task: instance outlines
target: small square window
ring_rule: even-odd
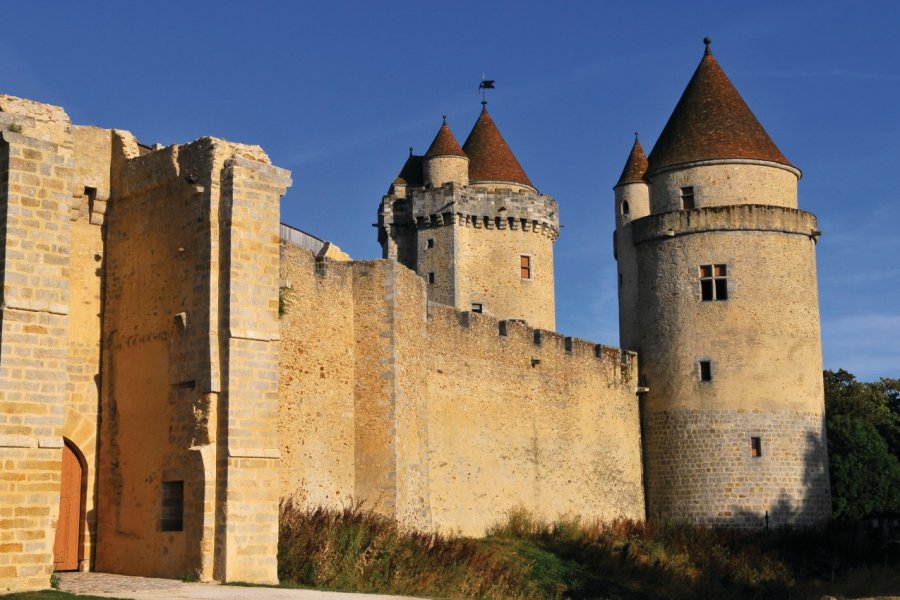
[[[471,312],[476,313],[483,313],[483,304],[481,303],[472,303],[471,306]]]
[[[522,279],[531,279],[532,275],[531,264],[531,257],[526,255],[520,255],[520,275]]]
[[[751,437],[751,457],[758,458],[762,456],[761,445],[761,437]]]
[[[159,524],[160,531],[183,531],[184,493],[184,481],[167,481],[162,483],[162,489],[161,508]]]
[[[434,239],[432,238],[428,238],[426,241],[426,247],[429,248],[433,248],[434,246]]]
[[[427,275],[427,280],[429,284],[434,284],[435,282],[435,273],[430,271]]]
[[[689,186],[681,188],[681,201],[683,210],[689,210],[695,208],[695,194],[693,186]]]
[[[700,374],[700,381],[707,382],[712,380],[711,365],[711,361],[707,360],[699,360]]]

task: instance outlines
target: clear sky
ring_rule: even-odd
[[[0,92],[64,106],[75,123],[131,130],[143,143],[179,144],[206,135],[262,145],[275,164],[292,170],[295,183],[283,200],[282,220],[340,245],[356,259],[381,257],[374,224],[378,204],[412,146],[423,154],[445,115],[461,144],[481,110],[476,87],[483,74],[498,82],[488,109],[535,186],[558,199],[563,230],[556,246],[557,325],[561,333],[618,345],[615,266],[611,246],[614,186],[637,129],[648,154],[702,55],[702,37],[710,35],[715,56],[783,153],[805,173],[800,185],[800,207],[818,214],[823,235],[817,247],[825,368],[846,368],[864,380],[900,374],[900,2],[760,2],[584,1],[320,2],[230,1],[74,2],[32,0],[4,2],[0,48]]]

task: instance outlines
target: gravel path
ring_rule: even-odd
[[[140,577],[101,573],[88,573],[64,572],[59,574],[59,590],[75,594],[85,594],[143,600],[323,600],[417,600],[409,597],[316,591],[278,588],[225,586],[213,583],[186,583],[176,580]]]

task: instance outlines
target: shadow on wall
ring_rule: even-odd
[[[734,523],[743,525],[749,529],[782,527],[788,525],[809,526],[827,522],[831,517],[831,499],[828,472],[827,435],[817,436],[809,430],[806,434],[806,447],[804,455],[803,493],[801,498],[793,498],[783,487],[776,501],[769,500],[768,511],[761,513],[746,510],[738,506],[732,507],[735,516]],[[822,431],[825,432],[824,416],[822,422]]]

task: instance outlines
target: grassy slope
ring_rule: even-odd
[[[287,506],[282,511],[278,571],[284,585],[351,591],[393,593],[445,598],[818,598],[827,593],[841,597],[900,593],[900,561],[878,544],[851,530],[835,526],[823,531],[785,531],[745,534],[681,525],[652,526],[636,522],[586,523],[573,519],[544,524],[519,511],[481,540],[401,531],[394,522],[354,507],[339,511],[300,511]]]

